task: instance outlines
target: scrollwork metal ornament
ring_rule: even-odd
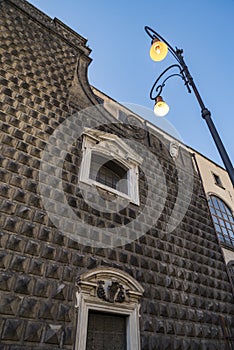
[[[153,85],[150,92],[150,96],[151,100],[156,100],[158,96],[160,96],[167,80],[168,80],[172,77],[178,76],[179,77],[183,80],[185,85],[187,88],[189,93],[191,93],[191,90],[189,86],[189,82],[184,73],[183,69],[177,64],[173,64],[164,70],[156,80]],[[170,74],[164,79],[162,83],[159,83],[162,77],[171,70],[175,68],[178,68],[179,72],[180,73],[176,73]],[[155,90],[156,94],[154,96],[154,92]]]
[[[155,100],[161,93],[166,81],[170,78],[174,76],[180,76],[184,82],[187,89],[189,93],[193,91],[201,109],[201,114],[202,118],[206,121],[207,125],[215,143],[218,151],[222,159],[228,173],[230,180],[234,187],[234,169],[231,161],[221,139],[215,126],[211,118],[211,113],[206,107],[200,94],[195,84],[183,57],[183,50],[176,47],[175,49],[159,34],[155,30],[145,25],[145,30],[148,35],[152,40],[152,44],[155,39],[160,40],[167,45],[169,52],[171,53],[178,63],[170,66],[164,70],[156,80],[150,92],[150,99]],[[179,69],[179,73],[167,76],[161,84],[158,84],[160,79],[164,76],[167,72],[176,67]],[[156,91],[156,95],[153,94],[154,90]]]

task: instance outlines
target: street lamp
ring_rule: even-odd
[[[162,98],[161,94],[167,80],[175,76],[179,76],[183,80],[186,87],[189,93],[193,91],[201,109],[201,116],[206,122],[221,157],[225,166],[233,186],[234,188],[234,169],[230,159],[226,151],[221,139],[213,122],[211,118],[211,112],[206,108],[204,103],[199,93],[195,84],[182,55],[183,50],[177,48],[173,49],[172,47],[164,38],[151,28],[145,25],[145,30],[152,40],[151,44],[150,55],[153,60],[158,61],[163,60],[166,56],[168,51],[173,55],[177,62],[177,64],[174,64],[165,69],[156,80],[152,87],[150,94],[150,98],[155,101],[155,105],[154,110],[155,114],[160,116],[164,116],[169,112],[169,107]],[[176,69],[179,72],[170,74],[171,71]],[[166,74],[168,74],[161,84],[160,81]]]

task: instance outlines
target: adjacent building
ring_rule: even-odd
[[[233,217],[234,209],[234,190],[227,173],[223,168],[197,152],[194,152],[194,157],[198,171],[199,171],[209,205],[216,232],[224,257],[226,263],[228,267],[228,270],[230,277],[234,289],[234,215]]]

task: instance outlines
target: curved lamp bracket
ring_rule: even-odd
[[[185,85],[187,88],[189,93],[191,93],[191,90],[189,86],[189,81],[187,80],[182,68],[181,67],[181,66],[177,64],[174,64],[170,66],[163,71],[156,80],[151,89],[150,93],[150,97],[152,100],[156,100],[156,98],[160,95],[167,80],[171,78],[171,77],[178,76],[184,81]],[[177,68],[179,69],[179,73],[174,73],[169,75],[164,79],[162,83],[158,84],[161,79],[169,70],[174,69],[172,68]],[[154,92],[155,90],[156,94],[154,96]]]
[[[145,26],[145,30],[148,36],[154,41],[154,39],[158,39],[166,44],[170,53],[171,53],[178,63],[169,67],[158,77],[153,86],[150,92],[150,99],[155,100],[161,93],[166,81],[170,78],[174,76],[180,76],[184,81],[189,93],[191,92],[190,85],[201,108],[202,117],[204,118],[207,124],[221,157],[228,173],[230,179],[234,188],[234,169],[231,161],[228,155],[220,137],[214,124],[211,118],[211,113],[206,107],[200,94],[195,84],[187,66],[185,62],[182,54],[183,50],[177,48],[175,49],[160,35],[150,27]],[[161,77],[169,70],[175,67],[179,68],[179,73],[175,73],[168,76],[164,80],[161,84],[157,85]],[[154,89],[157,93],[155,97],[153,95]]]
[[[151,37],[152,41],[155,39],[159,39],[167,45],[168,49],[174,57],[177,60],[179,64],[182,64],[183,59],[182,56],[183,50],[181,49],[176,48],[176,50],[174,49],[173,48],[163,37],[151,28],[147,26],[145,26],[145,30],[147,34]]]

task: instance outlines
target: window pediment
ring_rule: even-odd
[[[122,162],[125,160],[128,162],[132,162],[139,165],[143,162],[143,158],[141,157],[127,145],[124,141],[114,134],[103,132],[99,130],[91,129],[86,129],[84,133],[87,141],[83,143],[85,148],[88,146],[92,150],[93,147],[97,153],[98,152],[110,155],[117,159],[119,158]]]
[[[94,270],[87,272],[80,276],[78,283],[77,281],[78,292],[84,293],[88,296],[108,302],[114,303],[115,302],[123,303],[124,302],[130,303],[131,302],[138,302],[138,300],[143,294],[144,290],[140,284],[133,278],[129,275],[124,272],[117,269],[111,268],[99,268]]]

